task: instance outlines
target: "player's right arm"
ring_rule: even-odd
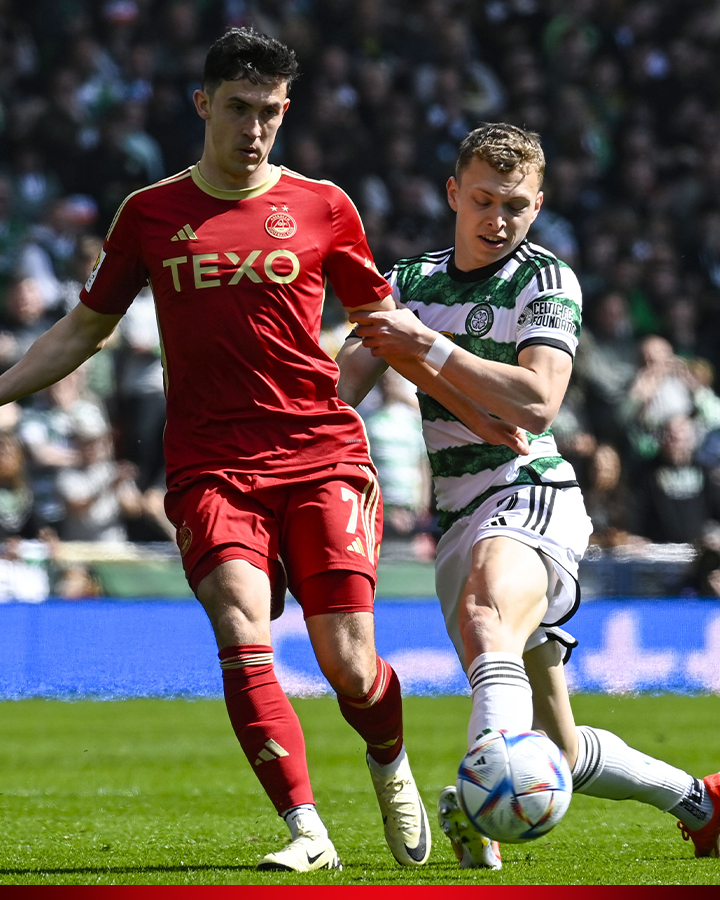
[[[393,360],[393,368],[455,415],[464,425],[489,444],[508,446],[520,455],[525,455],[530,451],[526,433],[509,422],[490,416],[485,409],[451,384],[440,374],[422,362]],[[368,348],[364,347],[360,338],[350,336],[345,342],[335,358],[340,370],[338,393],[341,399],[353,406],[357,406],[387,368],[387,363],[380,357],[374,356]]]
[[[0,405],[22,398],[59,381],[100,350],[123,316],[98,313],[80,302],[76,307],[36,340],[21,360],[0,376]]]
[[[468,428],[483,440],[492,445],[505,445],[520,455],[527,455],[529,451],[529,443],[525,431],[510,422],[490,415],[487,410],[450,382],[441,374],[423,362],[399,360],[392,360],[392,367],[452,413]]]
[[[554,421],[565,394],[572,370],[572,357],[569,351],[538,342],[520,349],[518,353],[518,365],[483,358],[452,344],[442,367],[442,377],[498,417],[517,422],[519,426],[532,434],[542,434]],[[388,312],[354,313],[349,317],[357,326],[357,333],[374,354],[383,356],[392,366],[400,371],[398,364],[423,364],[430,349],[442,335],[425,325],[406,308]]]
[[[440,403],[481,439],[493,445],[506,445],[519,454],[526,455],[529,451],[529,444],[525,432],[511,423],[492,416],[478,403],[468,397],[466,392],[450,383],[445,377],[418,358],[389,358],[390,365],[402,375]],[[361,338],[353,334],[345,341],[336,358],[340,371],[338,393],[341,399],[353,406],[357,406],[385,371],[389,363],[381,356],[364,345]],[[375,308],[381,311],[394,310],[401,300],[401,292],[397,282],[397,269],[395,268],[385,276],[392,291]],[[351,319],[358,314],[365,314],[372,311],[367,304],[363,310],[358,307],[349,309]]]
[[[142,253],[145,216],[137,198],[145,196],[141,191],[124,200],[114,219],[92,272],[80,294],[80,303],[35,342],[19,362],[0,376],[0,405],[24,397],[59,381],[101,349],[142,287],[148,283],[149,274]]]

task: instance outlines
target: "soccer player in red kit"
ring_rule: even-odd
[[[303,609],[308,633],[321,669],[338,696],[341,713],[367,744],[367,760],[393,855],[403,865],[424,864],[430,852],[430,827],[403,748],[400,684],[391,667],[375,653],[373,603],[382,514],[379,490],[360,417],[337,397],[338,367],[318,345],[326,278],[347,309],[391,310],[390,287],[376,271],[356,209],[340,188],[269,164],[268,157],[289,102],[288,90],[296,72],[295,56],[286,46],[251,29],[232,28],[210,47],[195,105],[206,127],[203,153],[198,165],[130,195],[120,207],[77,307],[39,338],[19,363],[0,377],[0,403],[6,403],[55,383],[100,349],[141,288],[149,283],[154,294],[162,342],[167,396],[166,459],[168,516],[174,524],[186,574],[215,631],[229,716],[240,744],[268,796],[291,830],[291,843],[261,859],[259,868],[299,871],[339,867],[338,856],[314,805],[300,723],[275,677],[270,632],[271,586],[284,576]]]

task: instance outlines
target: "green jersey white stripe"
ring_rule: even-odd
[[[581,326],[581,291],[576,277],[570,268],[545,249],[526,241],[502,264],[466,273],[455,268],[451,249],[399,261],[388,275],[397,305],[410,308],[428,327],[444,333],[464,349],[480,357],[518,366],[518,353],[525,345],[542,344],[560,348],[574,357]],[[571,466],[559,456],[552,432],[529,436],[531,454],[520,458],[505,448],[486,444],[436,401],[419,392],[424,434],[435,485],[442,526],[447,527],[476,508],[478,499],[519,483],[532,483],[538,477],[547,482],[568,482],[576,478]]]

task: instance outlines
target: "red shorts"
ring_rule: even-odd
[[[193,590],[217,565],[232,559],[242,559],[265,571],[272,584],[277,571],[277,559],[281,559],[287,571],[289,590],[296,596],[297,586],[308,577],[331,569],[352,571],[366,575],[374,587],[382,530],[382,503],[375,470],[371,465],[346,464],[340,463],[324,469],[286,476],[219,472],[205,475],[170,489],[166,495],[165,506],[168,517],[174,525],[186,575]]]

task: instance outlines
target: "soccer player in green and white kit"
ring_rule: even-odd
[[[630,748],[617,735],[574,724],[562,663],[566,648],[574,639],[557,629],[576,612],[580,596],[576,571],[592,529],[572,467],[559,454],[550,428],[566,392],[581,326],[581,292],[574,272],[550,252],[527,241],[527,234],[542,205],[543,151],[537,136],[509,124],[477,127],[462,143],[454,176],[447,181],[448,202],[456,214],[455,247],[400,261],[388,276],[398,310],[353,314],[357,329],[338,356],[341,398],[356,404],[388,363],[418,385],[424,433],[433,474],[443,536],[438,545],[435,582],[448,629],[473,690],[467,742],[470,746],[485,729],[543,730],[561,747],[571,767],[575,792],[611,799],[635,799],[672,813],[698,856],[718,856],[720,836],[720,773],[701,780]],[[441,827],[450,838],[462,866],[500,867],[498,848],[469,827],[458,806],[454,787],[442,791],[438,811]]]

